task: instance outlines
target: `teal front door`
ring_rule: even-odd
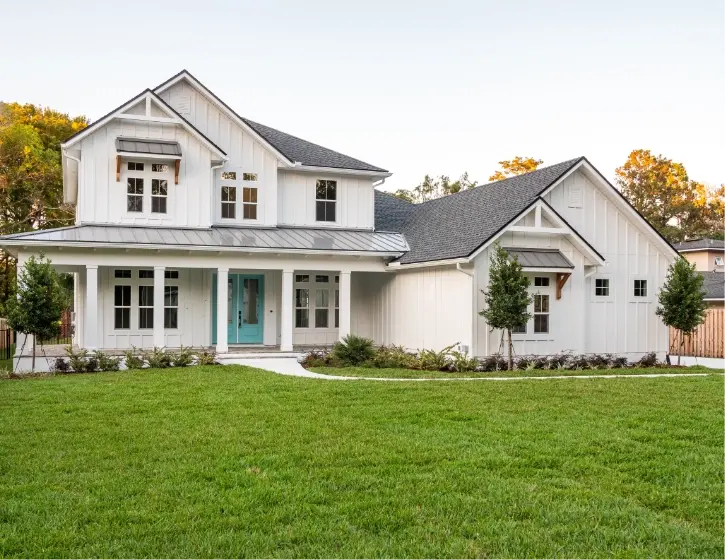
[[[263,340],[263,317],[264,279],[263,275],[229,274],[228,278],[226,298],[227,302],[227,340],[229,344],[261,344]],[[213,283],[212,306],[212,341],[215,345],[217,341],[217,288],[216,274],[214,274]]]

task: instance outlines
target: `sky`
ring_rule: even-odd
[[[651,149],[685,165],[691,178],[710,184],[725,183],[725,3],[721,0],[503,1],[397,2],[393,0],[280,2],[235,0],[231,1],[34,1],[30,12],[26,3],[3,1],[0,48],[0,100],[35,103],[95,120],[148,87],[154,87],[183,68],[187,69],[241,115],[393,171],[383,189],[414,188],[426,174],[456,177],[467,171],[472,179],[485,182],[501,160],[530,155],[550,164],[584,155],[610,180],[632,149]]]

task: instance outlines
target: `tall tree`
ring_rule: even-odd
[[[501,169],[496,171],[489,177],[489,181],[499,181],[510,177],[527,173],[536,170],[543,162],[543,160],[538,160],[531,157],[525,157],[517,156],[510,160],[504,160],[499,162]]]
[[[30,104],[0,103],[0,235],[67,225],[73,221],[73,207],[63,204],[60,142],[88,125],[88,120],[84,116],[74,117],[49,109]],[[8,254],[0,252],[0,303],[8,298],[12,288],[15,271],[14,263]]]
[[[13,330],[33,336],[32,361],[32,369],[35,370],[36,340],[48,339],[60,335],[60,324],[62,312],[69,305],[69,294],[59,281],[58,277],[49,260],[42,255],[38,258],[33,256],[25,262],[18,279],[17,297],[9,299],[6,304],[8,324]]]
[[[449,176],[443,175],[434,178],[426,174],[423,181],[412,190],[404,189],[400,189],[395,192],[394,196],[413,203],[420,203],[435,199],[464,190],[476,187],[479,183],[470,180],[467,172],[465,172],[455,181],[451,181]]]
[[[526,324],[532,316],[527,310],[532,301],[528,291],[530,280],[523,272],[523,268],[516,257],[511,258],[507,251],[497,244],[490,259],[488,290],[482,290],[486,307],[478,313],[483,316],[492,329],[501,329],[507,333],[508,341],[508,369],[513,370],[513,351],[512,330],[519,325]]]
[[[703,287],[704,277],[696,271],[694,262],[691,264],[683,258],[679,258],[669,266],[666,280],[658,295],[659,305],[655,311],[656,315],[661,317],[665,325],[680,330],[680,348],[678,352],[678,366],[680,362],[684,340],[684,335],[691,335],[694,330],[705,321],[706,313],[706,304],[704,300],[706,293]]]
[[[672,242],[698,236],[712,236],[722,232],[723,224],[723,196],[725,188],[713,189],[690,179],[683,164],[674,161],[661,155],[655,155],[649,150],[638,149],[631,152],[624,164],[615,171],[617,183],[622,193],[637,210],[666,238]]]

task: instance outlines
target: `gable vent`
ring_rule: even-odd
[[[568,206],[571,208],[581,208],[583,204],[583,191],[581,185],[574,184],[569,187],[569,201]]]
[[[190,96],[181,94],[172,95],[171,102],[172,107],[181,115],[188,115],[191,113],[191,109]]]

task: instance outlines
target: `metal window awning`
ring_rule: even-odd
[[[182,154],[180,144],[175,141],[118,137],[115,142],[117,152],[122,153],[141,155],[166,156],[170,159],[180,159]]]
[[[569,271],[574,269],[574,264],[563,254],[557,249],[505,248],[511,257],[515,257],[525,270],[529,270],[533,271],[537,270],[554,269],[562,271]]]

